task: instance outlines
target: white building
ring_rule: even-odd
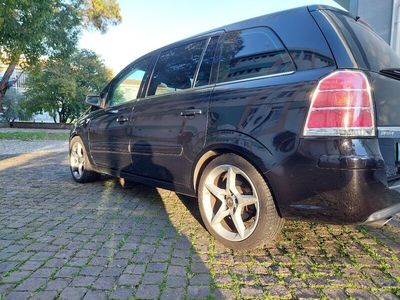
[[[7,94],[11,94],[15,99],[15,100],[20,96],[26,91],[26,81],[28,76],[27,72],[25,72],[17,66],[14,71],[10,78],[9,82],[11,86],[7,91]],[[54,123],[54,119],[47,112],[43,112],[45,113],[33,115],[29,121],[38,122]],[[0,79],[2,78],[8,66],[0,63]],[[23,120],[26,121],[28,120]]]

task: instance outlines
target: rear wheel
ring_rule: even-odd
[[[267,184],[259,173],[251,164],[241,157],[233,154],[225,154],[216,158],[208,165],[204,171],[200,181],[198,196],[201,215],[206,227],[209,231],[216,239],[229,248],[240,250],[246,250],[262,246],[273,241],[280,231],[283,225],[284,221],[278,214],[270,191]]]
[[[88,182],[96,180],[100,177],[100,174],[94,171],[88,159],[86,150],[84,146],[83,142],[80,137],[76,136],[76,137],[72,138],[70,142],[70,168],[73,179],[77,182],[82,183]]]

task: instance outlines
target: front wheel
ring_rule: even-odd
[[[229,248],[240,250],[248,250],[254,248],[260,247],[268,243],[272,242],[279,233],[283,225],[284,221],[279,215],[276,208],[269,188],[260,173],[247,161],[241,157],[233,154],[224,154],[211,161],[204,171],[201,178],[198,193],[200,212],[205,225],[209,231],[216,239]]]
[[[80,137],[76,136],[77,137],[72,138],[70,142],[70,169],[73,179],[77,182],[82,183],[94,181],[100,177],[100,174],[94,171],[88,159],[86,150],[84,146],[83,142]]]

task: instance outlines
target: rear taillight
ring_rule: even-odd
[[[320,81],[313,95],[304,130],[304,136],[375,136],[374,113],[370,86],[367,77],[360,71],[342,70],[344,71],[337,71],[320,80]]]

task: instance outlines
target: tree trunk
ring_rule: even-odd
[[[14,71],[16,66],[17,66],[17,62],[11,62],[8,66],[0,82],[0,113],[3,109],[3,107],[2,105],[5,94],[9,87],[8,84],[10,78]]]

